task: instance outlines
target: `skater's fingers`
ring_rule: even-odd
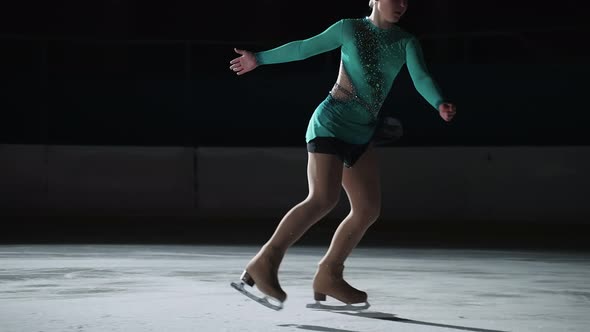
[[[230,69],[233,70],[238,70],[242,68],[242,65],[238,63],[239,64],[234,64],[230,66]]]
[[[237,58],[233,59],[231,62],[230,60],[230,64],[240,63],[239,62],[241,61],[240,58]]]
[[[448,103],[443,104],[445,105],[446,110],[453,112],[457,111],[456,110],[456,106],[454,104]]]
[[[240,49],[234,48],[234,51],[239,54],[244,55],[245,51]]]
[[[245,69],[242,67],[235,67],[231,69],[235,72],[239,72]]]

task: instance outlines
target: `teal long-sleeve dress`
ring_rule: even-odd
[[[306,143],[317,137],[335,137],[352,144],[366,144],[371,140],[377,124],[379,111],[392,86],[395,78],[405,63],[417,90],[436,110],[444,100],[439,88],[432,78],[427,69],[419,42],[416,37],[395,25],[387,29],[378,28],[369,18],[341,19],[321,33],[308,39],[294,41],[267,51],[255,53],[258,65],[274,64],[302,60],[341,47],[341,63],[337,82],[332,90],[316,109],[311,117],[306,133]]]

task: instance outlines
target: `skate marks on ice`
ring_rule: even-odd
[[[483,332],[508,332],[510,331],[494,330],[453,325],[434,323],[430,322],[407,319],[399,317],[393,314],[380,312],[369,312],[371,311],[363,312],[354,312],[333,311],[334,313],[352,316],[355,317],[360,317],[376,319],[393,321],[411,324],[415,324],[453,329],[466,331]]]
[[[319,326],[315,325],[290,324],[282,324],[276,326],[285,327],[291,327],[300,329],[305,330],[313,331],[328,332],[358,332],[358,331],[339,329],[332,328]]]
[[[360,311],[368,309],[371,306],[368,301],[363,304],[359,304],[355,305],[351,304],[339,305],[328,305],[324,304],[319,301],[315,301],[317,302],[311,304],[307,304],[306,307],[307,308],[315,309],[319,311]]]
[[[259,297],[245,289],[245,282],[236,283],[231,281],[230,285],[239,292],[251,299],[271,309],[278,311],[283,309],[283,304],[279,301],[274,299],[267,296],[263,297]],[[279,304],[274,304],[269,301],[269,299],[277,302]]]

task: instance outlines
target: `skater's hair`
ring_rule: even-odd
[[[369,0],[369,7],[373,8],[374,6],[374,0]]]

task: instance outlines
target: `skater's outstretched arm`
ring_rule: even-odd
[[[302,60],[318,54],[332,50],[342,45],[342,39],[343,19],[332,25],[321,33],[308,39],[295,41],[289,43],[270,50],[256,53],[256,57],[258,65],[267,64],[271,64],[295,61]]]
[[[451,103],[446,102],[442,96],[440,89],[430,74],[426,66],[421,46],[417,38],[412,37],[406,45],[406,63],[411,77],[417,90],[434,108],[438,110],[445,121],[450,121],[456,112],[455,106]]]
[[[318,54],[332,50],[342,45],[342,38],[343,20],[340,20],[329,27],[321,33],[308,39],[295,41],[283,45],[270,50],[254,53],[248,51],[235,49],[236,52],[242,55],[242,56],[232,60],[230,68],[239,75],[243,74],[252,70],[260,65],[281,63],[302,60]]]

